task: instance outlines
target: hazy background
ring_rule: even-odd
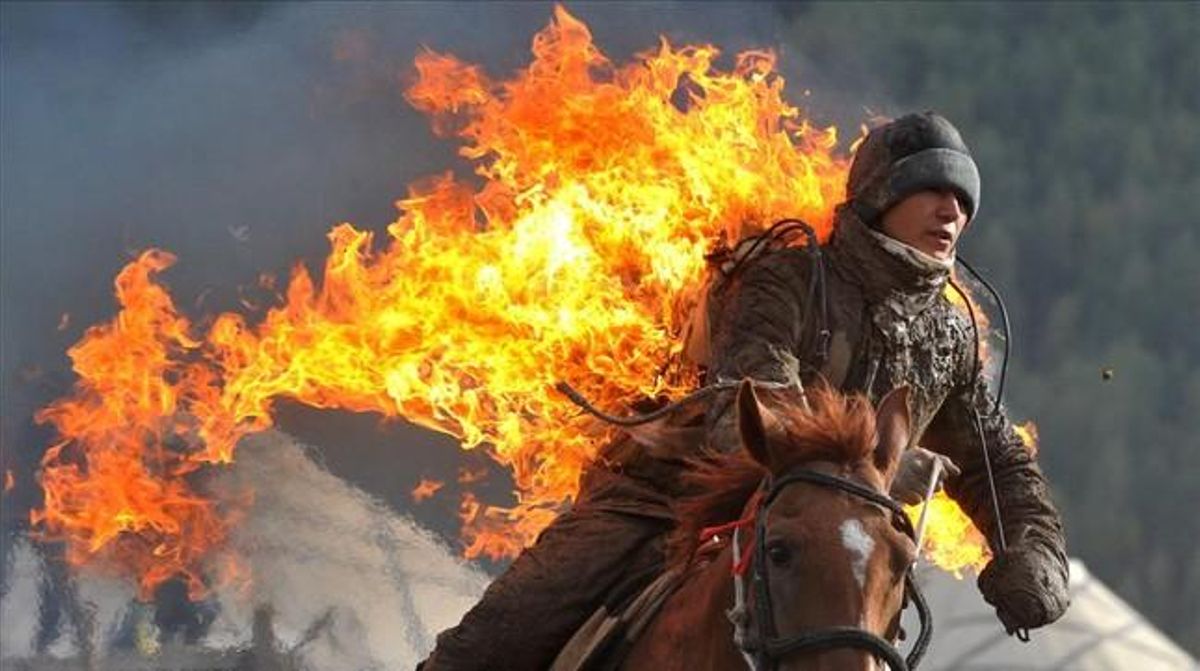
[[[1014,326],[1014,357],[1006,398],[1016,417],[1036,419],[1042,431],[1042,461],[1067,520],[1071,553],[1193,653],[1200,652],[1200,517],[1195,515],[1200,471],[1200,241],[1194,204],[1200,193],[1200,9],[1199,4],[704,4],[699,3],[571,3],[568,8],[592,28],[597,44],[616,60],[653,46],[660,32],[676,42],[709,41],[726,49],[776,47],[792,96],[821,123],[837,123],[849,140],[868,116],[934,108],[955,121],[975,153],[984,182],[981,213],[964,241],[965,254],[994,281],[1006,299]],[[17,487],[2,498],[6,593],[14,538],[39,495],[31,474],[51,436],[29,420],[36,408],[67,390],[72,380],[65,351],[89,324],[112,317],[111,279],[136,251],[158,245],[181,257],[165,279],[192,316],[236,306],[239,290],[265,271],[281,275],[298,259],[315,269],[325,254],[325,230],[342,220],[379,232],[396,217],[393,202],[417,176],[457,166],[452,144],[436,141],[399,95],[412,58],[423,44],[482,63],[499,76],[527,62],[529,38],[550,19],[550,3],[470,4],[1,4],[0,17],[0,467],[15,471]],[[371,417],[285,406],[280,427],[321,449],[328,470],[453,540],[454,487],[414,507],[408,493],[422,476],[450,480],[467,460],[448,439]]]

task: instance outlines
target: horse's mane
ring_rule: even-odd
[[[815,461],[856,464],[870,458],[876,443],[875,412],[868,399],[860,394],[846,395],[822,385],[809,390],[807,394],[813,412],[806,411],[771,391],[757,390],[759,401],[782,421],[787,435],[786,445],[776,447],[772,454],[779,461],[771,466],[777,472],[783,472],[803,463]],[[667,560],[669,566],[682,566],[690,560],[700,541],[699,534],[704,528],[736,520],[763,478],[769,473],[767,467],[755,460],[747,450],[741,449],[729,454],[709,452],[691,461],[682,479],[683,491],[696,492],[679,499],[673,507],[678,525],[668,541]]]

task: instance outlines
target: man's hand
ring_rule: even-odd
[[[995,607],[998,617],[1009,634],[1020,629],[1033,629],[1053,622],[1062,616],[1070,602],[1065,571],[1060,563],[1035,547],[1012,546],[1003,554],[996,556],[978,577],[978,586],[986,601]]]
[[[942,462],[942,480],[960,475],[960,470],[949,457],[918,447],[912,447],[902,455],[896,476],[893,480],[889,493],[892,498],[902,503],[910,505],[920,503],[925,497],[934,468],[935,462]]]

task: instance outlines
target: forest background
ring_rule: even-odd
[[[997,285],[1012,315],[1014,355],[1005,397],[1015,416],[1038,422],[1043,462],[1066,520],[1070,552],[1193,654],[1200,654],[1200,514],[1200,221],[1200,4],[1194,3],[806,3],[716,4],[582,3],[569,8],[592,26],[599,46],[617,58],[648,47],[660,32],[677,42],[713,41],[727,48],[776,47],[791,91],[812,90],[800,102],[821,123],[836,123],[850,139],[867,117],[934,108],[955,122],[971,145],[983,176],[982,213],[963,243],[963,253]],[[394,75],[423,43],[507,70],[524,63],[528,39],[551,15],[546,4],[492,5],[484,19],[450,5],[334,6],[306,5],[5,5],[0,23],[0,168],[0,345],[3,466],[18,475],[17,487],[4,500],[5,546],[39,496],[30,479],[48,435],[29,421],[34,409],[67,390],[72,378],[64,352],[87,325],[112,315],[110,279],[131,251],[158,244],[182,257],[168,280],[181,297],[211,291],[210,305],[236,301],[236,285],[252,283],[257,271],[283,272],[295,258],[313,263],[323,255],[323,229],[341,219],[381,230],[392,217],[391,203],[413,177],[452,163],[452,149],[429,138],[422,119],[402,105]],[[416,460],[383,470],[373,446],[327,452],[331,469],[403,509],[416,479],[437,465]],[[343,26],[371,25],[380,35],[378,70],[350,72],[307,46]],[[364,444],[380,441],[374,422],[292,409],[282,426],[323,446],[358,432]],[[417,517],[450,533],[449,514]],[[289,37],[272,46],[262,35]],[[223,90],[218,104],[204,89]]]

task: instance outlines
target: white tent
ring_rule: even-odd
[[[959,580],[938,569],[924,568],[919,576],[934,618],[934,636],[928,653],[921,665],[922,671],[1011,671],[1034,670],[1092,671],[1198,671],[1200,664],[1107,588],[1078,560],[1072,560],[1070,587],[1072,603],[1065,616],[1054,625],[1031,632],[1031,642],[1023,643],[1005,634],[991,607],[983,601],[971,579]],[[911,641],[917,632],[916,617],[906,612],[905,627]]]

